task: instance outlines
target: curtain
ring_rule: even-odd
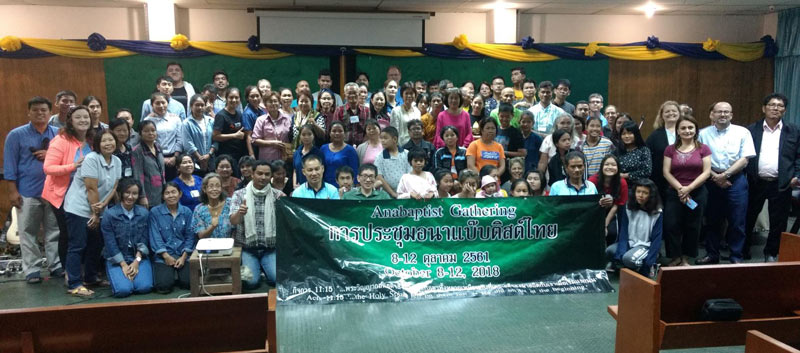
[[[795,8],[780,12],[778,22],[777,44],[779,49],[775,59],[775,79],[774,81],[775,91],[782,93],[788,97],[789,101],[789,105],[784,117],[787,121],[796,124],[800,124],[800,8]]]

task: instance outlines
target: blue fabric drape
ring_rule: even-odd
[[[444,58],[459,59],[480,59],[485,57],[469,49],[460,50],[451,45],[433,44],[425,44],[423,50],[415,50],[428,56]]]
[[[774,83],[775,91],[782,93],[788,97],[789,103],[784,118],[788,121],[795,124],[800,124],[800,75],[800,30],[800,8],[796,8],[783,11],[778,14],[778,28],[777,39],[778,53],[775,59],[775,78]]]
[[[210,55],[213,53],[191,47],[178,51],[172,49],[169,42],[139,41],[141,40],[108,40],[106,44],[122,49],[135,52],[146,55],[162,57],[190,58]]]
[[[44,57],[55,56],[55,55],[32,47],[24,43],[22,43],[20,50],[12,52],[8,52],[0,50],[0,58],[17,59],[24,59],[39,58]]]

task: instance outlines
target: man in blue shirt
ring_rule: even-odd
[[[323,182],[324,166],[320,157],[315,154],[308,154],[303,159],[303,165],[302,172],[307,179],[306,183],[301,184],[298,188],[294,190],[291,196],[297,198],[328,199],[339,199],[338,189],[333,185]]]
[[[733,117],[732,106],[726,102],[717,102],[711,106],[709,115],[712,125],[700,130],[697,140],[711,148],[711,176],[705,184],[709,193],[708,206],[705,212],[708,228],[705,241],[707,255],[696,260],[696,264],[701,265],[715,264],[719,262],[720,239],[723,221],[727,219],[726,239],[730,249],[730,263],[743,263],[743,247],[744,247],[748,197],[748,183],[744,171],[750,158],[755,157],[756,153],[750,132],[747,128],[730,123]]]
[[[32,284],[41,282],[42,255],[37,242],[37,236],[41,226],[44,230],[44,241],[48,267],[52,277],[62,277],[64,272],[58,256],[58,240],[60,232],[53,207],[41,198],[45,178],[43,164],[49,143],[57,134],[58,128],[47,124],[53,104],[45,98],[37,96],[28,101],[28,115],[30,123],[13,129],[6,138],[4,149],[4,178],[9,181],[10,203],[19,210],[19,219],[20,247],[22,255],[23,269],[27,282]]]
[[[172,98],[172,94],[174,90],[173,82],[172,78],[165,76],[160,76],[156,82],[156,90],[166,95],[168,99],[167,111],[179,116],[182,122],[186,117],[186,109],[182,103]],[[143,120],[152,114],[152,107],[151,100],[148,99],[143,102],[141,119]]]
[[[215,72],[212,77],[213,84],[216,89],[216,96],[213,102],[213,110],[214,114],[225,108],[226,104],[226,95],[229,84],[228,76],[226,72],[221,70]],[[241,102],[240,102],[239,106],[235,108],[237,112],[242,113],[243,109]]]

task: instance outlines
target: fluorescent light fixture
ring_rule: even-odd
[[[516,9],[525,7],[523,4],[515,2],[509,2],[502,0],[496,0],[498,1],[485,3],[478,6],[478,8],[486,10],[503,9]]]
[[[635,9],[644,12],[645,16],[648,18],[652,18],[656,12],[664,9],[665,8],[656,3],[651,1],[649,1],[649,2]]]

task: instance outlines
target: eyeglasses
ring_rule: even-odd
[[[359,175],[359,178],[364,180],[375,179],[376,177],[375,175],[367,174],[363,174]]]
[[[732,111],[714,111],[715,114],[722,115],[731,115],[732,113]]]
[[[777,109],[785,108],[785,105],[780,103],[770,103],[766,105],[766,106],[770,108],[779,108]]]

